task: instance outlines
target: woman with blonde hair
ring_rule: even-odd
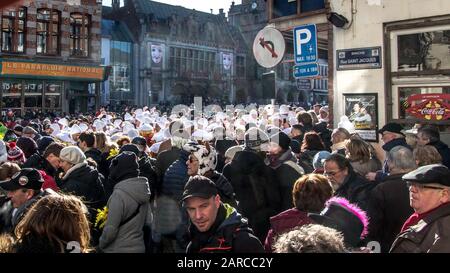
[[[109,175],[109,166],[111,162],[111,161],[115,156],[119,154],[119,152],[118,145],[109,141],[106,134],[103,132],[95,132],[95,137],[96,145],[95,147],[102,153],[101,156],[101,160],[99,165],[98,166],[98,170],[104,177],[108,177]]]
[[[414,160],[415,160],[418,167],[434,164],[442,164],[442,158],[440,154],[434,146],[428,145],[424,145],[426,146],[418,146],[413,150],[413,154]]]
[[[16,253],[66,253],[71,252],[86,253],[91,251],[90,245],[90,233],[89,222],[87,216],[87,208],[77,196],[54,193],[43,197],[33,205],[15,229],[16,240],[10,250]]]
[[[349,160],[355,172],[359,173],[363,178],[367,173],[372,172],[376,172],[377,170],[381,170],[381,163],[374,154],[373,150],[369,144],[360,138],[353,137],[345,141],[345,148],[346,156]]]

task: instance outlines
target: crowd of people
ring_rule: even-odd
[[[450,252],[450,180],[450,148],[440,140],[440,130],[432,125],[424,125],[405,131],[400,124],[387,123],[379,131],[383,146],[365,141],[350,127],[341,125],[333,130],[328,119],[328,106],[315,105],[311,110],[287,105],[250,105],[246,108],[209,109],[200,113],[194,104],[172,112],[164,112],[156,108],[132,108],[118,114],[101,109],[93,115],[23,118],[10,115],[0,125],[0,251],[19,253],[60,252],[149,253],[248,253],[277,252],[281,253],[392,252]]]

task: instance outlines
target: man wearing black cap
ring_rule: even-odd
[[[243,218],[234,208],[221,202],[216,185],[208,178],[201,176],[195,176],[190,178],[185,186],[182,198],[183,205],[188,213],[191,223],[189,230],[191,240],[186,250],[187,253],[221,253],[225,252],[232,253],[260,253],[265,252],[261,243],[253,234],[253,231],[247,226],[247,219]]]
[[[410,204],[415,212],[407,219],[392,246],[390,252],[401,253],[450,253],[450,172],[448,168],[440,164],[433,164],[420,167],[414,171],[407,173],[402,177],[409,189],[410,199]]]
[[[0,182],[0,186],[3,190],[7,191],[7,195],[11,202],[13,208],[11,218],[12,225],[10,230],[5,230],[8,232],[12,232],[17,224],[18,224],[30,207],[41,197],[54,192],[51,190],[42,191],[41,188],[44,181],[38,170],[31,168],[24,168],[10,179],[6,181]]]
[[[403,128],[400,124],[394,123],[388,123],[377,132],[381,135],[381,138],[384,143],[382,147],[386,152],[386,158],[390,150],[397,146],[402,146],[412,150],[412,149],[406,142],[405,136],[402,132]],[[386,159],[383,164],[382,170],[376,172],[371,172],[367,173],[365,177],[370,181],[374,181],[379,182],[383,180],[389,173],[389,169],[388,164]]]

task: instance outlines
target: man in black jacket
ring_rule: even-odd
[[[101,164],[102,160],[102,155],[101,151],[95,148],[95,134],[92,132],[84,132],[80,134],[79,139],[78,145],[80,149],[85,153],[86,158],[91,158],[96,162],[98,167]]]
[[[208,178],[201,176],[195,176],[190,178],[184,189],[182,199],[183,205],[186,209],[191,221],[190,232],[191,240],[186,251],[188,253],[222,253],[226,252],[231,253],[260,253],[264,252],[262,244],[247,225],[247,220],[240,215],[234,208],[221,202],[216,185]]]
[[[414,211],[409,204],[409,192],[404,181],[402,180],[402,176],[407,173],[416,169],[416,165],[412,152],[408,148],[401,146],[397,146],[390,151],[388,155],[387,162],[391,173],[384,179],[372,190],[369,205],[369,217],[370,217],[368,241],[376,241],[380,243],[381,247],[381,252],[386,253],[388,252],[398,233],[399,234],[403,224]]]
[[[376,184],[368,181],[354,171],[349,160],[339,154],[335,153],[329,156],[324,162],[324,174],[328,179],[332,185],[335,191],[334,195],[336,196],[343,197],[353,203],[357,204],[363,210],[367,211],[368,204],[371,190]]]
[[[59,157],[61,150],[65,147],[61,144],[57,143],[52,143],[47,147],[42,155],[38,153],[33,154],[23,165],[24,168],[34,168],[45,171],[47,175],[52,176],[55,180],[57,177],[57,171],[59,167],[60,161]]]

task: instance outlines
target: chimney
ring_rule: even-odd
[[[233,2],[232,0],[232,6],[236,5],[235,4],[234,0]]]
[[[213,9],[210,9],[210,13],[213,14]]]
[[[219,10],[219,16],[223,18],[225,18],[224,9],[222,8],[220,9]]]
[[[120,0],[112,0],[112,9],[114,10],[118,10],[120,7]]]

